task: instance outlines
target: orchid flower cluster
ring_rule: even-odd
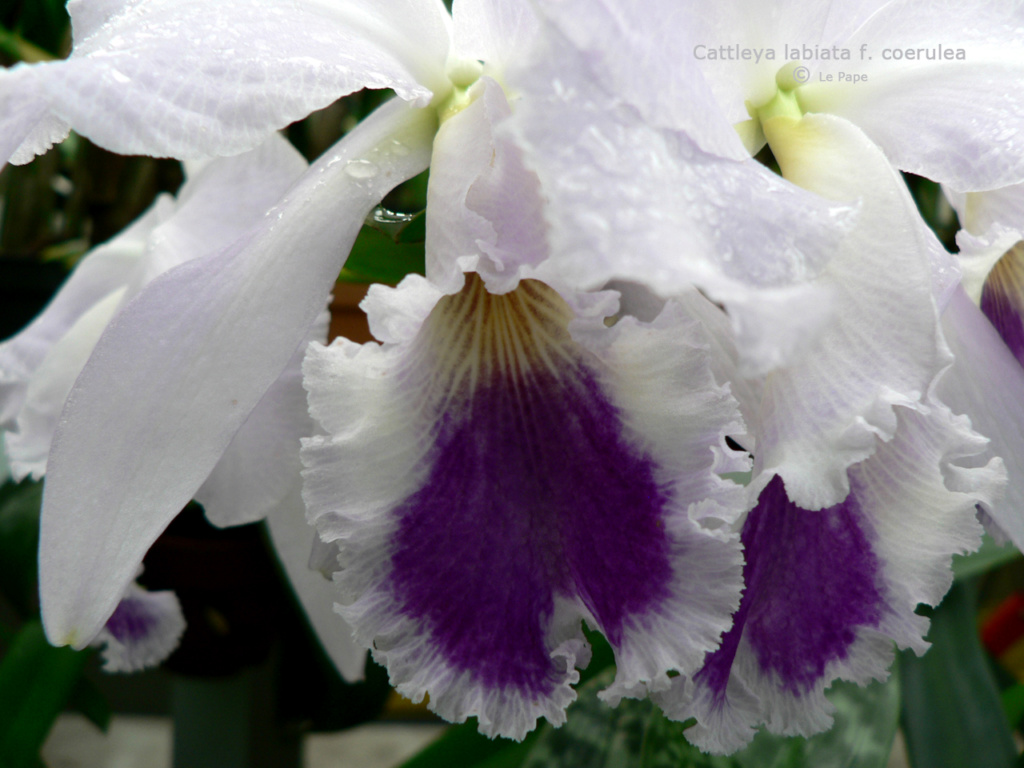
[[[316,626],[341,671],[356,677],[368,648],[400,692],[454,722],[475,715],[484,734],[522,739],[542,718],[560,725],[591,653],[582,625],[601,632],[615,652],[616,672],[603,700],[651,697],[671,719],[696,719],[686,736],[706,752],[731,753],[749,742],[757,729],[809,736],[831,725],[826,689],[835,681],[885,679],[896,647],[924,653],[929,622],[914,609],[939,603],[951,585],[951,556],[978,548],[983,527],[1024,547],[1024,7],[1002,2],[656,2],[640,12],[625,0],[455,0],[451,14],[438,0],[70,0],[75,46],[69,59],[0,71],[1,159],[22,164],[75,130],[110,150],[186,159],[187,183],[113,240],[91,251],[39,319],[0,347],[0,425],[14,476],[46,477],[39,559],[43,618],[53,644],[149,642],[173,600],[150,605],[133,582],[147,548],[191,498],[220,526],[266,518]],[[328,296],[364,219],[392,188],[428,168],[426,270],[392,287],[373,285],[363,305],[378,343],[325,342]],[[309,167],[276,130],[360,88],[390,88],[396,94]],[[960,254],[948,254],[918,213],[900,171],[941,182],[961,217]],[[694,55],[696,50],[782,50],[851,51],[853,60]],[[936,50],[961,47],[964,58],[884,56],[884,52]]]

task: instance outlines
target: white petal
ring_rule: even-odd
[[[96,10],[87,2],[73,3],[75,47],[69,60],[36,66],[33,99],[44,100],[52,113],[98,144],[119,153],[182,157],[235,154],[258,145],[272,132],[362,87],[392,88],[403,98],[425,106],[434,92],[448,87],[444,74],[450,19],[439,0],[376,0],[291,2],[287,0],[148,0],[144,2],[108,2]]]
[[[23,404],[28,381],[56,342],[66,333],[97,303],[124,286],[127,277],[133,273],[144,253],[146,241],[154,228],[171,215],[173,203],[169,196],[161,196],[147,212],[111,241],[95,248],[86,255],[42,313],[18,335],[0,344],[0,427],[10,427]]]
[[[351,627],[334,611],[335,587],[325,576],[308,568],[312,544],[316,536],[313,528],[306,522],[304,506],[301,495],[301,480],[296,469],[291,487],[282,502],[267,515],[267,523],[275,551],[289,578],[290,583],[322,647],[344,679],[352,683],[363,679],[367,649],[355,642]]]
[[[102,646],[103,667],[106,672],[134,672],[159,664],[175,650],[185,629],[185,621],[176,595],[171,591],[148,592],[132,582],[128,587],[112,616],[94,640],[93,645]]]
[[[963,292],[957,292],[942,318],[944,333],[955,358],[952,366],[944,373],[937,386],[937,395],[956,412],[968,415],[974,429],[992,441],[984,457],[1000,456],[1005,464],[1009,479],[1005,496],[987,505],[986,512],[1019,549],[1024,549],[1024,410],[1020,407],[1024,399],[1024,370],[980,311]]]
[[[545,198],[552,266],[575,285],[591,289],[615,278],[644,283],[667,297],[696,284],[727,307],[739,330],[744,364],[751,370],[764,372],[804,345],[822,316],[814,311],[808,319],[785,310],[779,296],[766,302],[776,311],[766,313],[763,295],[801,293],[808,306],[827,306],[827,298],[810,287],[793,287],[816,275],[832,255],[851,210],[796,188],[751,159],[742,163],[705,154],[682,132],[653,129],[617,95],[601,90],[587,62],[566,44],[551,44],[519,81],[525,94],[508,122],[524,150],[526,165],[538,175]]]
[[[452,5],[454,36],[453,54],[466,59],[480,60],[489,65],[484,71],[491,76],[500,77],[507,64],[528,54],[536,36],[539,26],[535,6],[527,0],[455,0]]]
[[[956,210],[962,227],[975,235],[980,235],[988,231],[994,224],[1024,230],[1024,183],[1002,188],[970,193],[952,191],[948,187],[943,190]]]
[[[154,280],[109,326],[81,375],[65,409],[51,451],[41,530],[41,588],[43,613],[48,635],[55,643],[82,646],[99,630],[150,544],[202,484],[246,418],[288,362],[320,311],[367,212],[391,187],[425,168],[436,121],[431,111],[413,110],[396,100],[371,116],[312,168],[249,235],[223,251],[188,262]]]
[[[8,69],[0,69],[0,167],[9,160],[18,164],[26,163],[66,137],[71,127],[49,112],[49,104],[40,86],[40,65],[20,64]]]
[[[886,4],[840,44],[852,50],[853,61],[813,62],[814,72],[821,76],[844,70],[868,76],[862,82],[821,82],[817,78],[800,90],[800,102],[806,111],[826,111],[852,120],[879,144],[897,168],[949,184],[959,190],[984,190],[1024,181],[1024,98],[1018,86],[1024,74],[1024,14],[1019,4],[920,0],[903,0]],[[893,51],[903,55],[909,50],[920,58],[892,60]],[[951,51],[954,58],[934,58],[939,46]],[[866,45],[866,60],[860,60],[861,45]],[[930,60],[918,51],[933,51]],[[963,50],[963,58],[955,58],[957,49]]]
[[[230,244],[252,226],[307,166],[300,154],[282,137],[275,135],[258,148],[240,157],[212,162],[198,172],[190,175],[174,200],[162,195],[151,208],[117,237],[89,252],[42,314],[19,335],[0,345],[0,425],[9,424],[22,406],[27,383],[54,343],[72,328],[87,311],[111,293],[127,288],[125,302],[158,275],[185,261]],[[47,406],[59,413],[60,403]]]
[[[685,132],[705,151],[738,160],[749,156],[731,124],[750,117],[730,114],[722,107],[727,101],[718,101],[702,74],[695,50],[699,44],[718,46],[722,35],[736,36],[736,25],[728,23],[712,37],[700,31],[700,24],[719,11],[729,15],[727,3],[709,4],[698,14],[682,3],[662,2],[639,13],[631,3],[618,0],[560,0],[540,6],[545,15],[577,50],[585,54],[597,80],[606,91],[616,94],[638,110],[649,125]],[[749,4],[739,18],[748,18],[759,6]],[[734,103],[742,111],[744,97]],[[777,12],[779,3],[773,3],[772,11]],[[805,7],[801,17],[810,15]]]
[[[758,440],[758,464],[783,476],[790,499],[807,510],[837,505],[849,492],[845,469],[875,451],[876,435],[888,440],[897,426],[893,405],[918,402],[948,358],[938,330],[938,316],[932,297],[931,249],[941,248],[922,220],[900,177],[863,133],[846,121],[827,115],[808,115],[799,121],[774,117],[766,126],[784,173],[795,182],[826,197],[839,200],[861,199],[861,213],[854,231],[843,242],[817,281],[829,287],[835,312],[827,328],[800,360],[770,374],[765,387],[763,436]]]
[[[60,414],[77,377],[91,354],[96,343],[120,306],[125,292],[124,288],[113,292],[81,316],[62,338],[52,345],[46,357],[33,373],[26,389],[23,405],[17,415],[17,430],[6,434],[6,444],[11,464],[12,475],[19,481],[30,473],[37,481],[45,474],[48,454]]]
[[[472,104],[443,124],[435,140],[427,207],[427,277],[448,293],[462,285],[463,270],[471,269],[482,276],[491,292],[501,293],[513,289],[522,276],[535,274],[549,255],[542,210],[545,203],[537,176],[525,168],[519,148],[504,134],[495,134],[495,127],[509,116],[510,108],[502,89],[493,79],[484,76],[474,87],[477,97]]]
[[[208,478],[196,492],[194,499],[203,505],[207,518],[215,525],[222,527],[249,523],[261,519],[286,502],[285,496],[298,481],[301,465],[299,457],[300,439],[314,432],[301,379],[301,364],[309,341],[325,342],[330,316],[325,311],[311,328],[306,340],[300,345],[282,373],[266,392],[234,437]]]

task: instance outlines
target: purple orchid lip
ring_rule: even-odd
[[[144,599],[130,595],[122,599],[104,627],[119,641],[126,644],[143,640],[152,632],[159,622],[159,618],[154,614],[152,606]]]
[[[981,308],[1019,362],[1024,366],[1024,245],[1018,244],[1004,255],[1000,259],[990,273],[983,287],[981,299]]]
[[[839,505],[820,511],[807,511],[790,502],[780,476],[769,481],[743,527],[742,538],[746,555],[745,577],[746,589],[732,629],[724,636],[721,648],[711,656],[699,675],[719,698],[724,696],[741,637],[745,637],[753,650],[762,675],[777,676],[782,688],[799,697],[816,686],[831,661],[846,659],[860,627],[878,627],[883,603],[880,582],[880,565],[872,549],[855,490]]]
[[[746,459],[723,455],[725,434],[742,428],[735,398],[712,376],[702,331],[677,303],[651,324],[624,317],[610,329],[603,319],[615,309],[610,296],[582,296],[531,278],[520,279],[510,291],[490,293],[488,278],[466,272],[462,287],[448,295],[424,278],[409,278],[395,289],[381,288],[370,294],[371,326],[384,329],[385,343],[312,345],[303,366],[311,413],[326,433],[303,441],[304,500],[323,541],[338,543],[338,611],[389,672],[397,691],[457,723],[476,715],[483,734],[522,739],[542,716],[555,726],[563,723],[580,673],[591,657],[582,622],[604,634],[616,654],[616,679],[602,694],[610,702],[669,687],[673,670],[688,678],[718,644],[740,602],[742,562],[739,537],[724,527],[736,521],[747,498],[743,488],[720,479],[722,466],[746,468]]]
[[[465,345],[518,349],[520,354],[494,355],[472,388],[464,389],[442,424],[428,460],[431,469],[424,485],[395,511],[398,522],[392,557],[391,589],[406,615],[425,623],[451,666],[470,673],[487,687],[514,687],[529,694],[548,695],[564,673],[551,658],[546,637],[557,597],[582,600],[615,645],[628,619],[665,597],[672,574],[663,511],[667,500],[653,479],[653,462],[621,439],[619,416],[564,328],[544,313],[561,314],[569,310],[555,292],[541,284],[525,280],[513,294],[489,295],[478,277],[471,274],[467,288],[434,311],[459,318],[464,309],[481,320],[461,339]],[[537,351],[546,344],[563,346],[562,351]]]
[[[131,672],[157,665],[167,658],[177,647],[186,624],[177,597],[170,591],[149,592],[132,583],[107,622],[92,644],[101,648],[105,671],[113,672]]]

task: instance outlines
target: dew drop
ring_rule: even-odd
[[[353,178],[360,179],[369,179],[374,177],[379,173],[379,169],[376,164],[368,160],[362,159],[349,161],[345,168],[345,173]]]

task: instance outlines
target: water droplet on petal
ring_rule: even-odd
[[[345,168],[345,172],[353,178],[360,179],[369,179],[375,177],[379,172],[379,168],[373,162],[363,159],[349,161]]]

